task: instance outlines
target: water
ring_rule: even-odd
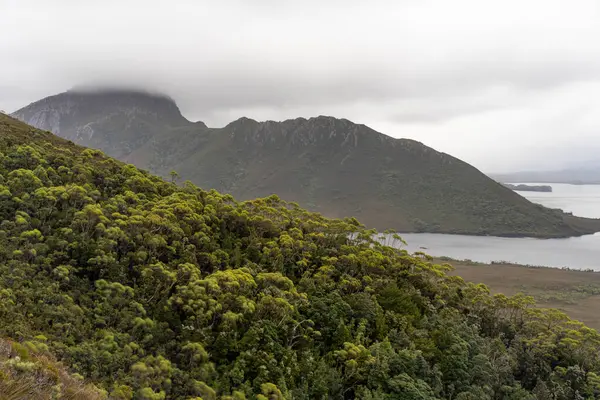
[[[521,191],[517,193],[533,202],[538,203],[550,208],[559,208],[566,212],[571,212],[577,216],[596,218],[600,218],[600,185],[580,185],[556,184],[526,183],[530,185],[549,185],[553,187],[553,192],[527,192]]]
[[[506,261],[518,264],[554,267],[568,267],[574,269],[591,269],[600,271],[600,234],[588,235],[580,237],[560,239],[505,238],[486,236],[476,236],[433,234],[401,234],[402,238],[409,244],[406,248],[409,252],[421,251],[432,256],[445,256],[457,259],[469,259],[475,261],[489,263],[493,261]]]
[[[592,235],[561,239],[503,238],[497,237],[436,234],[402,234],[403,239],[408,243],[407,250],[411,252],[422,251],[433,256],[445,256],[457,259],[468,259],[479,262],[506,261],[519,264],[554,267],[567,267],[575,269],[591,269],[600,271],[600,233]],[[600,218],[600,185],[584,185],[550,184],[554,191],[550,193],[532,192],[517,192],[532,201],[553,208],[559,208],[578,216]],[[533,185],[538,183],[526,183]]]

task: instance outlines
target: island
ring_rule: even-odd
[[[543,192],[552,192],[552,187],[548,185],[532,185],[520,184],[516,185],[505,183],[503,183],[504,186],[512,190],[517,191]]]

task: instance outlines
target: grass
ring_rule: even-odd
[[[0,339],[0,400],[48,400],[52,399],[75,400],[99,400],[107,398],[104,394],[94,386],[87,383],[79,376],[71,374],[47,352],[47,348],[41,343],[27,342],[23,344],[6,339]]]
[[[538,306],[545,308],[556,308],[563,311],[572,318],[583,322],[590,327],[600,330],[600,272],[574,270],[566,268],[562,269],[534,266],[519,265],[503,262],[496,262],[489,264],[480,263],[469,260],[452,260],[444,257],[435,259],[436,262],[447,263],[455,268],[449,274],[460,276],[466,281],[486,284],[493,293],[502,293],[508,295],[513,295],[520,293],[532,296],[536,299]]]

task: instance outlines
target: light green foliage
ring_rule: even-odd
[[[27,127],[3,117],[0,121],[0,175],[10,194],[0,198],[0,335],[14,338],[9,352],[20,357],[5,364],[13,381],[27,378],[37,367],[35,354],[52,352],[73,371],[100,386],[114,399],[353,399],[549,399],[600,398],[600,335],[558,311],[532,308],[531,297],[491,296],[488,288],[445,275],[446,266],[434,265],[425,255],[412,256],[387,245],[353,220],[329,220],[282,201],[275,196],[244,202],[188,184],[180,187],[91,151],[84,150],[37,130],[34,138]]]

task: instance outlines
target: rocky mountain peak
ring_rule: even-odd
[[[13,113],[12,116],[37,128],[49,131],[80,144],[99,149],[117,157],[124,157],[158,133],[166,131],[172,128],[201,126],[201,122],[193,123],[184,118],[176,103],[167,95],[136,90],[115,89],[87,90],[76,89],[45,98],[29,105]]]
[[[154,120],[161,120],[171,125],[183,125],[189,123],[182,115],[176,104],[169,96],[140,91],[113,89],[107,90],[86,91],[74,90],[69,91],[42,99],[15,112],[11,115],[38,128],[48,130],[60,135],[74,126],[83,126],[95,121],[111,116],[121,115],[130,118],[136,115],[143,115]]]

